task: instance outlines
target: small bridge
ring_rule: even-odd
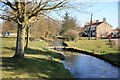
[[[66,49],[71,47],[63,46],[50,46],[46,48],[55,49]]]

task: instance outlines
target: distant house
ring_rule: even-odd
[[[8,32],[4,32],[3,34],[4,38],[5,36],[10,37],[17,37],[17,34],[16,33]]]
[[[108,35],[112,33],[113,33],[112,36],[112,37],[116,38],[114,37],[119,37],[118,34],[119,33],[117,29],[114,29],[108,33]]]
[[[5,32],[4,31],[3,36],[8,36],[12,33],[10,32]]]
[[[80,37],[85,36],[84,33],[85,31],[85,27],[81,27],[77,30],[79,31],[79,35]]]
[[[80,26],[79,31],[84,31],[85,29],[85,27],[81,27]]]
[[[88,37],[88,36],[93,37],[99,38],[104,37],[106,37],[108,33],[112,30],[112,26],[108,23],[106,22],[106,18],[103,18],[103,21],[99,22],[97,19],[96,22],[92,23],[91,25],[89,24],[84,26],[85,30],[84,35]]]

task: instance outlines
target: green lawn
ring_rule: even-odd
[[[25,52],[25,59],[18,61],[20,60],[13,60],[11,57],[14,55],[15,51],[15,39],[13,38],[1,38],[2,40],[2,63],[1,61],[2,65],[2,77],[5,78],[68,78],[72,77],[72,76],[68,70],[64,68],[63,64],[59,62],[62,60],[59,59],[60,55],[59,54],[47,49],[47,47],[46,49],[47,43],[43,41],[30,41],[30,45],[28,46],[30,46]]]
[[[78,41],[73,41],[65,42],[69,45],[68,46],[77,48],[83,50],[90,52],[94,53],[92,54],[96,54],[100,55],[106,59],[107,59],[115,64],[118,64],[116,65],[120,66],[120,64],[117,63],[120,61],[118,57],[120,57],[120,55],[118,51],[118,46],[116,45],[114,45],[111,49],[110,45],[107,45],[108,41],[109,40],[76,40]]]

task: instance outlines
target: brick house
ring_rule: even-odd
[[[106,22],[106,18],[103,18],[103,21],[99,22],[97,19],[96,22],[92,23],[91,25],[89,24],[84,26],[84,30],[85,28],[84,32],[85,30],[84,35],[88,37],[88,36],[93,37],[99,38],[104,37],[106,37],[108,33],[112,30],[112,26],[108,23]]]

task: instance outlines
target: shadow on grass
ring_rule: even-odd
[[[12,48],[6,47],[2,47],[5,49],[11,50],[15,50],[17,48],[13,47]]]
[[[99,56],[101,57],[106,61],[107,61],[116,66],[120,67],[120,60],[119,56],[120,58],[120,53],[106,53],[108,54],[103,54]]]
[[[44,51],[36,49],[27,48],[25,51],[25,54],[31,54],[40,55],[44,55],[49,56],[54,58],[58,58],[62,60],[64,60],[65,59],[63,55],[61,54],[56,53],[48,50],[47,49]],[[9,50],[14,50],[15,52],[15,47],[10,48],[8,47],[2,47]]]
[[[31,54],[44,55],[49,56],[54,58],[58,58],[62,60],[64,60],[65,59],[63,55],[58,53],[53,52],[46,49],[47,50],[43,51],[41,50],[28,48],[25,52],[27,54]]]
[[[12,71],[13,73],[12,75],[16,76],[16,78],[20,76],[18,75],[24,76],[22,77],[26,77],[23,75],[27,75],[26,74],[32,77],[45,78],[49,78],[60,77],[61,74],[60,73],[61,70],[63,70],[61,67],[60,63],[54,61],[53,63],[53,61],[37,58],[33,57],[35,58],[27,58],[23,59],[20,61],[16,61],[11,58],[7,57],[2,57],[2,62],[3,72],[4,70],[7,71]]]
[[[30,77],[45,78],[62,78],[60,77],[67,78],[72,77],[68,70],[64,69],[64,68],[63,64],[56,61],[54,61],[50,59],[45,59],[37,57],[31,57],[33,56],[29,57],[28,57],[18,61],[19,60],[14,60],[13,58],[9,57],[2,57],[2,65],[3,71],[7,71],[9,74],[9,70],[10,71],[14,72],[11,74],[13,75],[17,78],[18,77],[19,79],[19,75],[22,75],[24,78],[27,74],[28,78],[30,75]],[[43,51],[35,49],[28,48],[25,52],[27,54],[43,55],[50,56],[55,58],[59,58],[61,56],[57,53],[55,53],[48,51]],[[5,47],[4,48],[12,50],[15,50],[15,48],[11,48]],[[6,75],[3,75],[3,77],[6,77]],[[9,75],[10,78],[10,76],[12,77],[14,76]]]

